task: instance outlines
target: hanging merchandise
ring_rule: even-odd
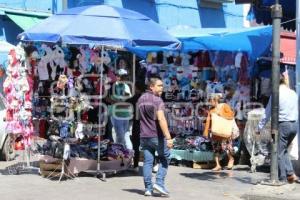
[[[87,46],[66,46],[62,47],[58,45],[36,43],[34,47],[32,44],[23,43],[23,45],[28,57],[17,54],[25,50],[12,50],[10,54],[10,65],[8,68],[8,76],[4,84],[4,89],[8,103],[6,112],[7,126],[7,131],[12,134],[21,135],[22,142],[15,147],[22,150],[21,144],[29,145],[31,141],[25,141],[35,132],[41,137],[47,139],[46,143],[39,146],[37,151],[45,156],[49,156],[60,159],[65,158],[72,160],[72,167],[79,157],[95,161],[97,158],[97,149],[99,129],[98,123],[103,121],[105,110],[99,106],[99,94],[106,95],[110,98],[112,94],[111,90],[117,78],[113,69],[109,51],[100,50],[97,48],[90,48]],[[112,144],[102,141],[105,135],[101,134],[101,149],[100,153],[101,157],[101,161],[114,162],[119,161],[124,164],[123,169],[127,169],[133,156],[133,152],[118,144]],[[114,149],[118,148],[117,156],[112,156],[112,151],[108,152],[108,145]],[[125,68],[120,71],[126,71],[126,75],[129,75]],[[131,90],[128,86],[127,91]],[[82,170],[88,170],[83,167]],[[98,75],[102,71],[102,75]],[[103,68],[101,64],[103,61]]]
[[[28,70],[26,66],[25,52],[22,46],[18,45],[15,49],[10,50],[8,58],[9,58],[9,64],[7,68],[7,77],[4,82],[3,87],[7,102],[6,113],[6,122],[7,120],[6,132],[9,134],[22,135],[24,142],[25,146],[30,146],[31,142],[31,137],[34,132],[33,128],[32,117],[32,88],[33,86],[31,77],[27,74]]]

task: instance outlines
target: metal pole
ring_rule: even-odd
[[[299,106],[298,111],[300,107],[300,12],[300,0],[296,0],[296,46],[296,82],[296,87],[298,95],[298,101],[299,99],[298,108]],[[298,137],[298,146],[300,149],[300,137]],[[299,125],[298,134],[300,133],[300,127]],[[298,151],[299,153],[299,157],[300,159],[300,151]],[[299,118],[297,119],[300,119],[300,111],[299,114]]]
[[[136,56],[137,55],[133,54],[133,74],[132,72],[133,76],[133,80],[132,78],[133,82],[133,88],[132,88],[134,91],[136,79]]]
[[[272,140],[271,163],[271,184],[275,184],[279,182],[278,177],[278,127],[279,105],[279,88],[280,66],[280,32],[282,13],[282,8],[280,4],[279,5],[279,0],[276,0],[276,4],[272,6],[273,32],[272,53],[272,101],[271,128],[271,132],[273,140]]]
[[[100,76],[99,82],[100,86],[99,104],[98,121],[99,124],[98,125],[99,128],[98,133],[98,144],[97,165],[97,174],[98,176],[101,172],[101,160],[100,162],[101,156],[100,158],[101,150],[101,142],[102,128],[101,124],[102,124],[101,120],[101,116],[103,113],[101,111],[102,100],[103,96],[102,97],[103,90],[102,92],[103,80],[103,59],[101,59]],[[102,44],[101,49],[101,58],[103,58],[104,47]]]

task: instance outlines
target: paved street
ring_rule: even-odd
[[[70,180],[59,182],[43,178],[36,174],[6,175],[5,168],[12,163],[0,162],[0,194],[1,200],[8,200],[12,199],[17,200],[50,200],[57,199],[71,200],[110,199],[139,200],[145,198],[143,195],[143,186],[142,177],[133,173],[125,172],[108,177],[107,182],[103,182],[96,178],[87,176],[79,177],[74,180]],[[230,171],[225,170],[219,173],[215,173],[208,170],[195,169],[184,167],[171,166],[168,174],[167,185],[171,193],[170,199],[178,200],[187,199],[240,199],[243,195],[249,200],[254,193],[253,190],[261,195],[266,195],[286,198],[287,193],[292,194],[291,191],[299,191],[300,188],[298,184],[288,185],[288,188],[283,188],[280,193],[277,188],[273,188],[266,190],[264,186],[255,186],[252,184],[267,177],[268,173],[259,172],[254,174],[248,173],[248,168],[244,166],[238,166],[236,170]],[[159,199],[160,195],[156,195],[147,199]]]

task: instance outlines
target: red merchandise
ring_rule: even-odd
[[[194,61],[194,65],[198,67],[198,68],[211,67],[212,65],[210,59],[209,53],[206,51],[204,52],[198,52],[196,56]]]
[[[248,85],[250,80],[249,81],[248,72],[248,59],[246,55],[245,54],[242,56],[241,63],[241,67],[239,71],[239,82],[244,85]]]
[[[9,109],[6,110],[6,115],[5,120],[8,121],[12,121],[13,119],[13,110]]]
[[[47,121],[44,119],[40,120],[39,121],[39,137],[44,138],[46,138],[46,129]]]
[[[88,112],[83,112],[81,116],[81,120],[84,121],[88,121]]]
[[[15,49],[11,49],[9,53],[9,57],[10,63],[11,66],[15,66],[18,62],[16,53]]]
[[[23,141],[23,137],[18,137],[15,142],[15,144],[14,149],[17,150],[25,150],[25,146]]]
[[[234,53],[226,53],[225,57],[224,58],[223,65],[222,66],[224,67],[228,65],[234,65],[235,60],[235,56]]]
[[[82,73],[78,70],[74,70],[73,73],[74,78],[75,77],[79,77],[81,74]]]

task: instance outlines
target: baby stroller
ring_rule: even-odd
[[[272,139],[271,134],[271,125],[270,120],[265,127],[260,133],[260,135],[257,135],[256,132],[258,124],[264,114],[264,108],[259,108],[257,109],[251,110],[247,115],[247,120],[243,136],[243,140],[248,151],[251,157],[250,158],[251,168],[251,172],[256,172],[257,165],[258,166],[263,166],[267,165],[268,166],[270,165],[271,151],[271,143]]]

